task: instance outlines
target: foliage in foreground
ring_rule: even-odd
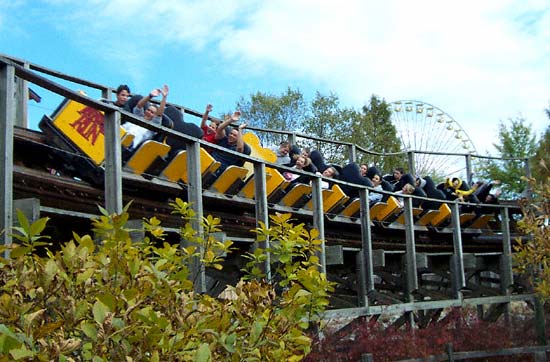
[[[524,240],[518,239],[515,248],[514,258],[517,271],[528,277],[536,292],[546,301],[550,300],[550,177],[543,182],[537,182],[536,179],[532,178],[527,180],[532,190],[534,197],[532,201],[526,199],[522,205],[523,217],[518,223],[524,233],[530,237]],[[543,161],[542,166],[549,172]]]
[[[340,330],[325,331],[323,338],[315,338],[312,347],[312,352],[306,357],[305,362],[359,362],[363,354],[369,353],[373,355],[374,361],[395,361],[416,358],[425,358],[436,355],[445,355],[447,344],[452,343],[455,351],[498,350],[504,348],[533,345],[535,340],[533,322],[532,318],[523,316],[513,315],[508,323],[502,318],[496,322],[484,321],[477,316],[477,312],[473,309],[465,309],[455,308],[447,312],[441,319],[432,321],[427,327],[412,330],[405,327],[397,328],[375,319],[359,318]],[[517,355],[508,357],[499,356],[492,359],[484,359],[484,361],[507,362],[532,361],[531,356],[525,355]]]
[[[267,251],[260,248],[249,254],[243,277],[236,286],[227,287],[225,300],[195,292],[188,264],[198,257],[206,267],[222,269],[222,254],[231,252],[232,242],[217,242],[211,234],[218,231],[220,220],[209,216],[203,219],[204,236],[200,237],[190,225],[194,214],[187,203],[177,200],[172,206],[183,222],[180,232],[187,246],[181,247],[164,243],[157,247],[149,238],[133,243],[125,224],[128,219],[127,206],[121,215],[109,215],[102,209],[103,216],[93,220],[94,231],[101,241],[97,243],[89,235],[81,236],[74,234],[74,240],[64,244],[55,252],[46,248],[46,256],[39,256],[37,252],[48,245],[40,234],[48,221],[45,217],[30,225],[19,212],[20,225],[15,236],[20,243],[9,248],[11,257],[0,259],[0,361],[260,361],[301,361],[310,350],[311,339],[306,334],[307,329],[316,324],[320,313],[328,303],[328,292],[332,287],[320,272],[315,254],[320,243],[317,232],[306,230],[303,224],[295,226],[290,223],[290,215],[271,216],[271,228],[262,227],[256,230],[259,242],[268,236],[273,246],[267,250],[271,256],[273,283],[266,283],[261,267]],[[154,217],[144,221],[144,229],[156,239],[162,240],[164,233],[158,220]]]

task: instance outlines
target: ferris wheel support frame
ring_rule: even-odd
[[[407,152],[408,165],[411,172],[425,172],[429,170],[436,171],[457,163],[445,160],[442,156],[447,154],[448,158],[460,156],[465,156],[465,163],[459,162],[466,167],[460,166],[466,173],[466,178],[470,184],[472,180],[472,169],[471,165],[472,155],[476,153],[475,146],[466,132],[456,120],[444,111],[435,106],[425,102],[414,100],[402,100],[389,103],[392,112],[391,119],[398,132],[398,137],[401,141],[403,149]],[[467,149],[467,153],[460,152],[460,148]]]

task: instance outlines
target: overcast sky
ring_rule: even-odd
[[[212,103],[219,114],[232,110],[240,97],[258,91],[280,95],[288,86],[300,90],[310,101],[317,92],[338,94],[342,106],[360,108],[374,93],[389,102],[407,99],[418,100],[435,105],[456,120],[471,138],[479,153],[492,152],[491,144],[497,142],[498,124],[522,116],[538,135],[549,123],[543,109],[550,107],[550,6],[549,0],[430,1],[352,1],[292,0],[268,1],[246,0],[191,1],[181,0],[144,1],[138,0],[46,1],[0,0],[0,52],[106,85],[129,84],[133,92],[144,93],[165,83],[172,87],[168,100],[201,111],[207,103]],[[31,108],[31,125],[36,125],[41,113],[52,113],[54,106],[46,101]]]

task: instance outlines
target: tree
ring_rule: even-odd
[[[550,155],[550,126],[548,126],[543,134],[542,134],[538,144],[537,149],[530,163],[533,176],[538,180],[544,181],[550,177],[550,173],[545,166],[550,165],[550,160],[548,155]],[[550,107],[545,110],[545,111],[548,118],[550,119]]]
[[[237,104],[237,108],[242,112],[242,120],[252,126],[260,128],[297,132],[301,130],[301,123],[306,118],[307,107],[302,94],[299,90],[294,90],[289,87],[285,92],[279,96],[258,92],[250,95],[250,99],[246,99],[242,96]],[[257,134],[265,146],[276,145],[283,141],[288,139],[285,135],[268,132],[262,132]]]
[[[530,125],[526,125],[524,118],[518,118],[514,120],[510,120],[511,123],[509,127],[502,122],[499,125],[499,143],[493,144],[499,154],[499,158],[508,158],[514,160],[487,160],[483,159],[477,164],[477,168],[480,178],[491,180],[502,180],[502,185],[503,197],[508,198],[515,198],[519,197],[526,187],[526,183],[521,177],[525,175],[525,161],[534,155],[536,150],[536,137],[532,132]]]
[[[514,255],[516,270],[528,277],[535,290],[543,300],[550,301],[550,226],[549,222],[550,218],[550,180],[546,179],[538,182],[535,178],[527,179],[535,197],[531,200],[526,199],[522,200],[522,204],[523,217],[518,223],[523,232],[530,237],[518,239]]]
[[[375,151],[370,154],[358,153],[358,162],[373,163],[383,169],[390,170],[397,165],[402,166],[404,162],[404,157],[397,156],[383,156],[384,153],[400,152],[400,143],[397,137],[396,130],[390,120],[391,112],[387,103],[373,94],[369,103],[362,107],[361,111],[341,106],[338,96],[332,92],[327,95],[316,92],[315,97],[311,102],[306,101],[300,91],[288,88],[282,95],[270,95],[259,92],[250,95],[249,100],[242,97],[237,104],[243,115],[242,119],[254,127],[301,133],[326,140],[355,144],[366,150]],[[349,159],[349,150],[347,145],[337,145],[326,142],[317,142],[299,138],[298,143],[300,147],[308,147],[320,150],[327,162],[343,164],[347,163]],[[265,146],[277,144],[287,137],[276,133],[266,133],[262,132],[257,134]]]
[[[317,92],[315,98],[311,103],[309,112],[309,116],[303,123],[303,133],[327,140],[340,141],[346,142],[346,137],[350,122],[350,119],[353,115],[353,110],[340,108],[338,96],[332,93],[327,96]],[[319,150],[328,162],[337,163],[344,163],[348,161],[348,151],[345,147],[318,142],[305,142],[308,146]]]
[[[368,151],[372,151],[372,153],[358,153],[358,162],[375,165],[381,169],[390,172],[394,167],[403,166],[406,161],[405,156],[385,156],[386,153],[393,153],[401,151],[401,144],[397,136],[397,131],[395,127],[391,122],[391,111],[388,103],[375,95],[372,95],[368,104],[362,106],[362,113],[358,114],[354,119],[350,126],[350,131],[347,140]]]

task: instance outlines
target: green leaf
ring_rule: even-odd
[[[110,312],[109,307],[108,307],[104,304],[98,300],[94,303],[93,310],[94,319],[98,324],[102,324],[104,321],[108,312]]]
[[[116,309],[117,300],[116,299],[112,294],[102,294],[97,297],[99,301],[106,305],[109,311],[115,311]]]
[[[32,236],[39,235],[45,228],[49,219],[48,217],[43,217],[45,218],[41,218],[34,222],[30,227],[30,233]]]
[[[32,249],[31,247],[23,246],[17,246],[19,247],[15,247],[10,253],[10,256],[13,258],[18,258],[25,255],[25,254],[29,253]]]
[[[30,227],[30,225],[26,216],[20,209],[17,209],[17,217],[19,224],[21,227],[25,232],[25,233],[29,231]]]
[[[97,339],[97,329],[95,325],[91,323],[82,323],[80,327],[80,328],[82,331],[86,336],[94,341],[98,340]]]
[[[193,360],[195,362],[208,362],[212,361],[212,359],[210,349],[208,344],[206,343],[202,343],[199,347],[197,351]]]
[[[26,346],[25,347],[24,345],[19,348],[10,350],[10,353],[14,359],[15,360],[21,360],[29,357],[33,357],[35,354],[35,352],[28,350]]]
[[[90,268],[81,273],[78,274],[76,280],[76,284],[79,285],[88,280],[94,274],[95,270],[96,269]]]
[[[4,324],[0,324],[0,355],[9,351],[16,347],[21,345],[21,343],[18,339],[17,335],[8,328]]]
[[[226,336],[223,342],[223,346],[228,352],[233,353],[235,352],[235,347],[234,347],[236,339],[236,333],[229,334],[231,335]]]

